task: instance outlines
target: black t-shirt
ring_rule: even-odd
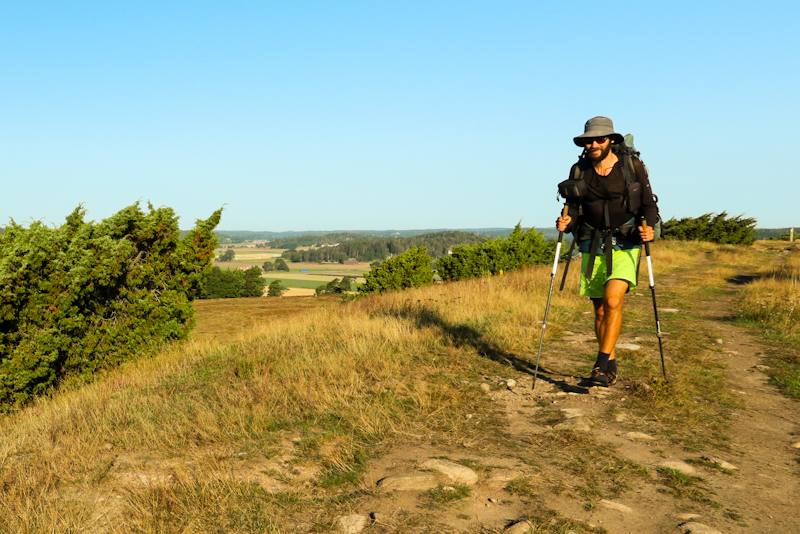
[[[615,163],[610,173],[606,176],[598,175],[591,164],[587,162],[583,174],[584,179],[587,185],[587,192],[579,201],[569,205],[569,214],[573,221],[567,231],[572,231],[579,215],[582,215],[582,221],[597,229],[616,228],[628,222],[635,215],[628,211],[625,205],[625,194],[626,184],[623,169],[623,161],[621,155],[619,161]],[[636,180],[641,184],[641,206],[637,215],[646,219],[649,226],[654,226],[658,216],[658,211],[646,170],[642,162],[636,158],[632,158]],[[604,200],[608,203],[609,224],[606,225],[603,209]]]

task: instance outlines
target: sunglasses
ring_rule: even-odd
[[[595,141],[596,142],[601,145],[605,143],[609,138],[610,137],[605,136],[601,137],[585,138],[583,141],[586,146],[592,145]]]

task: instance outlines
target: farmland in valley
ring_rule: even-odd
[[[355,283],[364,283],[364,273],[370,271],[370,264],[365,262],[354,264],[295,262],[286,262],[291,271],[277,271],[265,272],[262,276],[268,284],[275,280],[281,280],[282,285],[290,289],[283,296],[296,296],[313,295],[316,288],[329,282],[335,278],[349,276],[354,278]],[[269,249],[243,246],[234,248],[235,256],[234,261],[224,262],[215,261],[214,265],[224,269],[248,268],[254,266],[261,267],[267,260],[274,263],[285,249]],[[222,247],[216,250],[217,257],[228,247]]]

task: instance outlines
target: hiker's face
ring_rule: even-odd
[[[588,139],[585,145],[589,158],[594,161],[601,161],[605,159],[611,148],[611,139],[607,138],[596,138]]]

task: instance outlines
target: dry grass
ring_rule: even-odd
[[[193,342],[175,346],[154,358],[131,362],[78,389],[66,389],[0,421],[0,531],[14,533],[95,532],[187,533],[192,532],[302,532],[331,530],[334,512],[346,511],[371,494],[374,487],[361,479],[367,461],[409,436],[424,435],[446,447],[468,442],[504,443],[503,425],[493,416],[496,409],[477,385],[484,375],[501,373],[510,366],[528,372],[535,356],[550,279],[548,266],[495,277],[367,298],[344,304],[335,299],[245,299],[198,302],[199,326]],[[706,336],[687,320],[670,323],[670,346],[687,354],[668,388],[659,384],[660,369],[653,359],[624,354],[629,378],[651,387],[631,394],[630,407],[688,444],[696,437],[683,429],[724,431],[724,411],[730,404],[712,349],[704,346]],[[719,251],[711,246],[676,243],[653,248],[657,275],[695,269],[713,255],[730,254],[721,262],[748,261],[742,253]],[[573,265],[572,288],[554,295],[546,336],[553,341],[568,328],[587,328],[587,302],[573,291],[577,272]],[[639,467],[614,461],[603,494],[615,495],[640,477]],[[632,330],[653,331],[645,297],[630,309]],[[664,306],[674,305],[692,291],[702,293],[713,283],[697,280],[698,289],[662,294]],[[569,446],[580,452],[593,446],[577,441]],[[719,267],[715,280],[724,279],[727,267]],[[564,461],[564,469],[580,469]]]
[[[800,355],[796,349],[800,344],[800,251],[794,247],[783,251],[778,260],[762,267],[754,272],[753,280],[744,286],[737,296],[736,313],[742,323],[758,326],[769,340],[781,342],[785,345],[770,348],[767,363],[770,368],[768,372],[773,380],[785,394],[794,398],[800,398]],[[780,249],[785,248],[785,244],[780,244]]]
[[[757,323],[795,341],[800,340],[800,251],[795,251],[782,257],[780,261],[763,267],[756,272],[754,280],[741,289],[738,300],[737,312],[741,318]]]
[[[230,346],[196,342],[174,347],[156,358],[130,363],[79,390],[61,392],[5,419],[0,426],[0,457],[7,467],[0,476],[3,487],[0,529],[4,532],[64,532],[89,523],[98,510],[116,518],[103,528],[123,532],[183,532],[193,520],[200,532],[213,528],[249,531],[281,531],[254,518],[279,517],[276,525],[285,525],[302,508],[304,516],[325,523],[324,507],[312,500],[347,487],[360,491],[359,472],[380,444],[397,436],[435,433],[445,442],[465,442],[480,434],[494,435],[491,417],[471,422],[464,413],[493,412],[477,386],[465,388],[461,382],[491,370],[495,360],[525,366],[524,353],[535,343],[549,275],[544,269],[503,277],[374,298],[284,316],[268,308],[260,309],[260,326],[253,326],[252,310],[237,309],[240,300],[200,303],[201,314],[225,307],[226,323],[245,322],[252,336]],[[263,467],[257,474],[283,484],[284,492],[270,493],[232,475],[231,461],[240,457]],[[117,503],[86,502],[87,496],[116,499],[115,488],[132,473],[149,473],[143,483],[128,486]],[[212,331],[227,327],[199,321]],[[229,328],[223,334],[227,340],[238,334]],[[121,469],[121,458],[137,469]],[[269,464],[275,457],[283,457],[283,463]]]

